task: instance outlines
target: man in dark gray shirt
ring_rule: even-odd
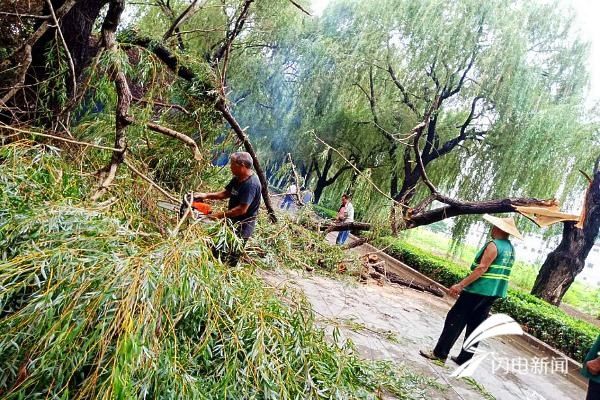
[[[235,152],[230,157],[230,165],[231,171],[234,176],[222,191],[213,193],[194,193],[194,200],[216,200],[229,199],[228,210],[224,212],[212,215],[217,218],[226,218],[232,221],[234,224],[236,232],[245,242],[253,233],[260,205],[262,188],[258,178],[252,169],[253,162],[249,153],[245,152]]]

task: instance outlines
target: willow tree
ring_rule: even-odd
[[[233,97],[242,99],[235,106],[236,113],[243,124],[256,126],[252,140],[262,145],[258,148],[274,170],[284,174],[290,171],[281,168],[287,161],[287,153],[291,152],[301,174],[308,177],[317,202],[328,187],[343,182],[344,190],[350,189],[357,176],[356,171],[344,158],[360,171],[380,165],[377,155],[381,152],[381,141],[369,123],[365,124],[366,115],[361,109],[348,102],[352,98],[346,94],[349,89],[344,84],[343,66],[337,65],[339,61],[331,54],[341,50],[321,33],[319,20],[305,17],[300,25],[293,20],[279,31],[255,41],[241,50],[244,54],[244,63],[233,63],[231,69]],[[334,150],[327,145],[336,146]]]
[[[585,144],[563,134],[565,128],[572,130],[573,137],[578,134],[579,106],[586,79],[584,64],[586,46],[569,33],[571,22],[555,4],[533,3],[459,1],[451,3],[435,0],[420,2],[338,2],[325,17],[338,24],[332,36],[353,52],[338,54],[339,58],[351,58],[358,67],[346,71],[347,84],[356,86],[354,96],[361,96],[371,112],[372,124],[389,144],[390,170],[388,187],[392,196],[401,206],[403,221],[407,228],[436,221],[437,215],[424,211],[431,200],[446,200],[442,197],[431,196],[417,185],[424,179],[418,160],[440,188],[471,200],[482,200],[488,197],[515,195],[554,196],[561,183],[560,175],[552,176],[547,170],[558,171],[568,165],[571,159],[569,153],[553,159],[541,153],[555,154],[570,143],[586,151]],[[439,210],[450,216],[476,213],[510,211],[512,207],[478,207],[475,203],[463,208],[458,201]],[[551,119],[541,120],[539,115],[551,115]]]
[[[109,127],[114,133],[111,158],[100,172],[100,184],[92,199],[98,200],[109,191],[122,166],[142,142],[138,139],[151,131],[179,141],[193,151],[191,159],[200,159],[198,148],[207,137],[203,137],[207,127],[214,130],[223,120],[227,123],[243,147],[253,155],[255,168],[263,184],[263,198],[273,220],[264,173],[247,135],[234,116],[228,88],[228,65],[237,55],[235,45],[241,40],[252,40],[258,32],[270,29],[270,17],[278,13],[301,13],[297,2],[279,1],[149,1],[129,6],[125,0],[97,1],[69,0],[31,1],[27,5],[2,3],[3,14],[12,17],[8,31],[13,37],[1,72],[8,83],[1,92],[0,115],[6,129],[12,124],[23,124],[51,127],[56,135],[71,136],[70,123],[80,121],[91,114],[93,109],[110,107],[114,112],[110,128],[105,113],[85,121],[98,129],[82,129],[88,134],[93,131],[104,136]],[[129,29],[125,29],[122,18],[127,5],[129,13]],[[161,163],[160,154],[155,154],[151,165],[156,166]],[[105,14],[101,13],[102,7],[109,5]],[[177,127],[186,127],[188,131],[180,132]],[[182,113],[173,117],[174,109]]]
[[[595,243],[600,231],[600,155],[594,164],[593,177],[589,177],[589,184],[584,196],[582,215],[582,220],[576,224],[575,222],[563,222],[563,230],[560,242],[556,249],[550,252],[542,265],[533,287],[531,293],[555,305],[559,305],[563,297],[574,281],[576,276],[584,269],[586,259]]]

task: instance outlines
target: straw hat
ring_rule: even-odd
[[[523,236],[522,235],[517,228],[513,218],[512,217],[504,218],[495,217],[484,213],[483,218],[485,220],[494,226],[511,235],[522,240]]]

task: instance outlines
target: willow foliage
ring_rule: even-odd
[[[146,233],[123,221],[110,211],[90,208],[82,201],[87,183],[58,154],[55,148],[18,143],[0,148],[0,183],[3,189],[0,195],[0,371],[0,393],[3,398],[138,398],[249,399],[374,398],[377,390],[384,389],[402,398],[417,398],[428,381],[407,372],[393,373],[391,364],[362,361],[355,353],[350,343],[328,342],[321,330],[316,328],[310,307],[302,297],[292,292],[277,293],[267,288],[251,269],[229,269],[214,258],[211,248],[231,241],[227,232],[218,225],[208,228],[191,227],[175,238],[158,234],[151,221],[145,221]],[[278,257],[275,251],[262,259],[274,261]],[[134,200],[130,196],[121,201],[122,206]]]

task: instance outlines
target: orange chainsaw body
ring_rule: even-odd
[[[212,212],[212,208],[209,204],[199,201],[193,201],[192,206],[192,208],[201,213],[207,215],[211,213]]]

